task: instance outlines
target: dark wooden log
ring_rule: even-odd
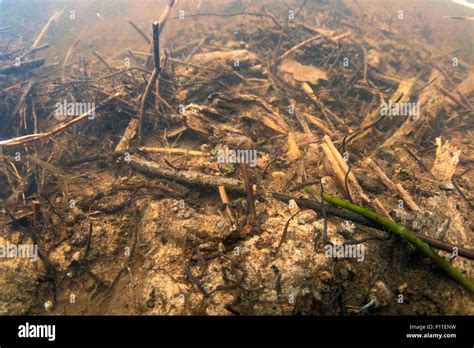
[[[241,181],[235,179],[216,176],[200,173],[201,172],[183,170],[179,171],[171,170],[160,166],[154,162],[144,160],[135,156],[124,156],[124,162],[131,167],[145,174],[155,176],[189,186],[197,186],[207,188],[217,188],[220,186],[224,186],[227,190],[244,194],[246,193],[244,185]]]
[[[0,68],[0,74],[5,75],[9,75],[19,73],[24,73],[32,69],[34,69],[43,66],[45,62],[45,58],[40,58],[42,59],[38,59],[27,61],[21,62],[21,64],[17,66],[18,65],[11,65],[4,67]]]

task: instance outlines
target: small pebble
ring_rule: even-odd
[[[202,144],[200,147],[200,151],[205,152],[210,152],[211,148],[209,144]]]
[[[444,181],[440,183],[439,188],[443,190],[450,191],[451,191],[455,189],[455,187],[451,181]]]
[[[344,221],[344,222],[337,226],[337,232],[343,235],[346,234],[351,235],[355,232],[356,226],[354,223],[348,221]]]
[[[322,271],[319,275],[320,280],[324,283],[329,283],[332,279],[332,274],[330,272],[326,271]]]
[[[382,281],[378,281],[370,291],[369,300],[374,302],[373,307],[375,309],[379,309],[385,307],[389,304],[392,299],[392,295],[387,285]]]
[[[413,216],[410,216],[410,215],[405,209],[401,208],[394,208],[390,213],[390,215],[393,219],[396,222],[404,225],[408,222],[413,220]]]
[[[13,232],[11,236],[12,243],[15,244],[19,244],[21,243],[22,237],[21,233],[17,232]]]
[[[299,210],[299,208],[295,200],[291,199],[288,204],[290,212],[292,215],[297,213]]]
[[[405,181],[413,179],[414,175],[413,171],[409,169],[405,168],[402,168],[399,173],[399,176],[402,181]]]
[[[395,158],[395,153],[393,150],[385,149],[381,148],[378,152],[379,157],[388,162],[392,162]]]
[[[408,286],[408,284],[406,283],[404,283],[400,285],[398,289],[398,293],[401,294],[402,294],[407,290]]]
[[[411,222],[410,225],[411,229],[416,232],[420,232],[427,224],[428,222],[424,216],[420,214],[417,214]]]
[[[50,300],[49,300],[44,303],[44,307],[47,312],[49,312],[53,309],[54,305],[52,301]]]
[[[302,212],[298,215],[298,224],[301,225],[309,224],[313,222],[317,219],[317,214],[313,211],[311,210],[307,210]]]
[[[82,255],[81,251],[79,251],[75,252],[72,256],[72,260],[74,261],[78,261],[80,260]]]

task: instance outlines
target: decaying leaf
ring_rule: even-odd
[[[312,84],[317,84],[319,80],[328,80],[326,72],[320,69],[313,66],[308,65],[304,65],[294,60],[290,59],[285,59],[279,67],[279,70],[285,80],[294,86],[294,81],[303,82],[308,82]]]
[[[414,77],[401,81],[396,91],[392,96],[390,100],[393,102],[405,103],[409,100],[415,84],[417,79]]]
[[[382,55],[378,50],[374,49],[370,49],[367,53],[366,61],[368,65],[370,65],[374,67],[379,67],[381,62]]]

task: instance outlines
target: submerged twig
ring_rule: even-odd
[[[292,219],[298,215],[302,210],[298,210],[298,212],[297,212],[290,217],[286,223],[280,240],[278,245],[274,253],[274,256],[277,256],[280,250],[282,245],[284,242],[286,238],[289,226],[290,223]]]

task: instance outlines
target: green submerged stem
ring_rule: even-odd
[[[354,212],[374,221],[385,227],[395,234],[406,240],[430,258],[446,273],[453,279],[460,284],[472,294],[474,294],[474,281],[464,275],[446,259],[440,256],[426,243],[417,237],[414,232],[411,231],[404,226],[400,225],[393,221],[375,212],[326,193],[323,193],[322,196],[324,200],[337,206]],[[319,191],[315,188],[311,186],[306,186],[303,191],[310,193],[320,195]]]

